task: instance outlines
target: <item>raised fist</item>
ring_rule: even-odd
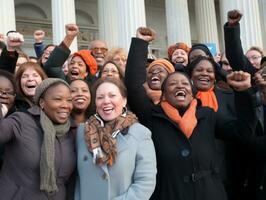
[[[79,27],[75,24],[68,24],[65,26],[66,34],[67,36],[76,37],[78,35],[79,31]]]
[[[45,32],[42,30],[36,30],[34,33],[34,37],[35,43],[41,43],[42,42],[44,37],[45,37]]]
[[[227,74],[227,83],[237,91],[242,91],[247,89],[251,87],[251,75],[249,73],[241,71],[233,71],[235,72],[231,72],[228,76]]]
[[[239,10],[235,10],[237,9],[228,11],[227,16],[227,18],[229,25],[236,25],[241,19],[243,15],[241,11]]]
[[[144,40],[148,42],[150,42],[155,39],[155,35],[156,35],[155,31],[153,29],[145,27],[139,27],[137,30],[136,37]]]
[[[23,35],[18,32],[10,32],[9,34],[8,32],[7,39],[7,50],[10,51],[14,51],[22,45],[24,41],[24,39]]]

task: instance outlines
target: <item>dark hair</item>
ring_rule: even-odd
[[[121,72],[119,68],[115,62],[111,61],[106,61],[108,62],[105,62],[103,66],[102,65],[101,69],[99,73],[99,77],[102,77],[102,72],[106,65],[110,63],[114,65],[117,69],[119,73],[119,77],[122,81],[123,79],[123,77]]]
[[[16,91],[16,86],[14,76],[13,74],[8,72],[4,70],[0,70],[0,78],[1,76],[7,78],[11,83],[13,87],[15,93]]]
[[[163,95],[166,89],[166,84],[170,77],[176,74],[180,74],[186,77],[189,82],[192,89],[192,93],[194,97],[195,97],[195,96],[197,92],[197,90],[192,83],[191,80],[187,74],[183,72],[178,71],[171,73],[170,73],[163,82],[161,88],[162,93]]]
[[[34,70],[41,76],[42,80],[46,79],[47,77],[46,73],[44,71],[38,63],[30,62],[26,62],[21,65],[16,73],[15,80],[17,91],[18,94],[25,98],[26,98],[26,97],[23,91],[22,92],[21,83],[21,78],[23,74],[27,69],[32,68]]]
[[[197,44],[193,44],[190,51],[189,50],[188,57],[188,63],[192,62],[190,60],[190,54],[195,50],[201,50],[205,53],[207,57],[209,57],[213,58],[213,56],[208,47],[204,44],[199,43]]]
[[[40,58],[38,60],[38,64],[40,64],[40,66],[43,66],[42,61],[41,62],[43,54],[46,49],[52,46],[55,47],[57,46],[53,44],[49,44],[47,45],[46,45],[41,54]]]
[[[204,60],[207,61],[209,61],[212,65],[214,70],[215,76],[215,78],[217,78],[218,72],[218,67],[221,67],[217,65],[220,65],[216,63],[212,57],[200,56],[198,57],[190,63],[189,63],[187,67],[188,71],[188,74],[191,79],[192,73],[193,71],[198,64],[199,63]]]
[[[122,81],[115,78],[105,77],[107,78],[99,78],[93,85],[92,89],[92,93],[94,98],[96,97],[96,91],[101,84],[106,83],[111,83],[117,86],[122,96],[122,97],[127,98],[127,90],[123,82]]]

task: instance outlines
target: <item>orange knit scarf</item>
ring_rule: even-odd
[[[218,104],[216,96],[213,90],[214,90],[214,86],[212,87],[207,91],[201,91],[197,92],[196,98],[200,99],[202,103],[202,106],[207,106],[211,108],[216,112],[217,112],[218,108]]]
[[[167,102],[168,101],[163,101],[161,102],[161,106],[165,113],[170,119],[178,124],[180,128],[183,132],[187,138],[190,138],[191,134],[192,136],[193,131],[197,124],[197,121],[195,113],[196,113],[197,100],[195,99],[193,99],[188,108],[182,117],[180,115],[178,110]]]

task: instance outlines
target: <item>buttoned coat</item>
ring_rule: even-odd
[[[88,149],[84,139],[84,124],[79,126],[77,136],[77,154],[78,158],[77,162],[78,176],[76,184],[75,196],[75,200],[148,200],[153,192],[155,187],[156,173],[156,160],[153,142],[151,139],[151,132],[145,127],[138,123],[136,123],[130,126],[126,134],[120,133],[116,136],[117,154],[118,152],[117,158],[113,166],[109,167],[107,165],[99,166],[93,163],[93,158],[92,154]]]
[[[28,110],[28,113],[20,112],[16,112],[4,119],[0,119],[0,144],[5,144],[5,149],[2,168],[0,174],[0,199],[9,200],[58,200],[73,199],[70,194],[66,195],[72,190],[68,187],[70,178],[76,166],[76,160],[74,144],[74,131],[77,129],[73,123],[70,130],[65,136],[55,138],[55,160],[56,180],[59,191],[52,195],[49,195],[45,192],[40,190],[40,162],[41,148],[43,137],[43,132],[38,122],[40,114],[40,110],[36,105]]]

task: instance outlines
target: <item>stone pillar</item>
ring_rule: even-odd
[[[103,0],[98,0],[98,6],[99,26],[99,38],[100,40],[104,40],[107,44],[109,49],[113,47],[117,47],[118,45],[118,39],[121,35],[118,35],[118,17],[117,15],[121,12],[118,12],[117,5],[117,0],[107,0],[109,1]]]
[[[117,0],[117,9],[119,14],[118,19],[118,46],[125,48],[127,52],[128,51],[130,46],[131,38],[136,36],[136,31],[138,27],[142,26],[146,26],[145,6],[144,1],[145,0]]]
[[[73,0],[52,0],[52,14],[53,34],[53,43],[56,45],[60,44],[61,42],[64,38],[66,34],[65,31],[65,25],[69,23],[76,23],[75,10],[75,1]],[[72,52],[78,51],[77,50],[77,39],[75,39],[72,44],[70,48]]]
[[[227,13],[228,11],[233,9],[237,9],[241,10],[242,13],[243,11],[243,16],[240,22],[241,34],[241,40],[244,52],[245,52],[252,46],[257,46],[262,48],[263,47],[262,38],[261,25],[260,21],[259,8],[258,0],[233,0],[235,1],[229,0],[220,0],[221,13],[222,17],[222,24],[223,24],[228,21],[227,20]]]
[[[196,19],[198,34],[198,42],[201,43],[215,43],[216,45],[216,49],[219,50],[219,44],[217,28],[216,15],[215,9],[214,0],[195,0],[195,9]]]
[[[15,0],[0,0],[0,19],[1,23],[0,28],[0,33],[6,35],[7,32],[11,30],[16,30],[15,12],[14,1]]]
[[[263,45],[263,49],[266,50],[266,1],[264,0],[259,0],[260,17],[260,18],[262,33],[264,33],[264,37],[263,38],[262,36]],[[263,36],[263,34],[261,35]]]
[[[180,42],[184,42],[188,45],[191,46],[191,40],[190,27],[189,18],[188,5],[187,0],[165,0],[166,12],[167,31],[168,45],[168,46],[175,43]]]

